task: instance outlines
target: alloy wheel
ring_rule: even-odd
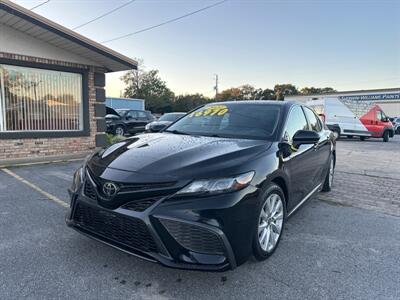
[[[333,135],[335,140],[339,138],[339,133],[337,131],[333,131]]]
[[[283,203],[281,198],[278,194],[272,193],[274,194],[270,194],[264,203],[259,217],[258,230],[258,236],[259,244],[262,250],[268,252],[272,252],[277,244],[282,231],[283,219],[284,215],[283,208]]]
[[[331,159],[329,173],[329,187],[332,187],[334,174],[334,158],[332,157]]]
[[[118,136],[124,136],[124,129],[121,127],[117,127],[115,130],[115,134]]]

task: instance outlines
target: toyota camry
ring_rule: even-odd
[[[233,101],[208,104],[196,109],[158,133],[137,135],[101,150],[90,156],[75,174],[70,191],[71,206],[66,218],[67,225],[92,238],[133,255],[171,267],[201,270],[221,270],[232,269],[244,262],[252,255],[258,260],[264,260],[274,253],[280,241],[286,220],[308,199],[320,191],[331,191],[336,160],[335,141],[331,133],[309,107],[293,102],[265,101]]]

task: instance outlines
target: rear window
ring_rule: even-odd
[[[165,114],[159,118],[159,121],[170,121],[172,122],[178,119],[184,115],[186,114],[171,113],[167,113]]]

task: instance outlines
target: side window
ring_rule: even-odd
[[[312,110],[306,107],[304,107],[304,110],[311,127],[310,129],[314,131],[319,132],[322,130],[322,126],[320,120]]]
[[[138,111],[137,113],[140,119],[147,120],[148,117],[147,117],[146,113],[142,111]]]
[[[137,119],[138,117],[137,111],[129,111],[126,116],[128,120],[129,119]]]
[[[308,130],[308,124],[302,109],[300,106],[297,106],[293,107],[288,117],[286,127],[285,134],[284,138],[290,143],[292,143],[294,134],[299,130]]]

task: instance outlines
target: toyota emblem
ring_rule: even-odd
[[[118,186],[115,184],[111,182],[106,182],[103,186],[103,193],[107,196],[111,198],[112,197],[116,195],[118,191]]]

